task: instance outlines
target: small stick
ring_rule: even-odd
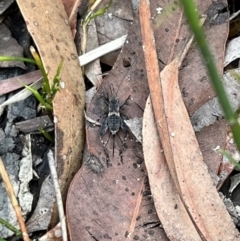
[[[28,235],[26,226],[21,212],[21,208],[19,206],[12,186],[8,175],[5,168],[2,160],[0,156],[0,174],[2,177],[4,184],[5,182],[5,187],[12,204],[13,207],[17,217],[22,234],[23,240],[25,241],[29,241],[29,235]]]
[[[50,170],[51,176],[53,183],[54,186],[57,203],[59,215],[60,222],[61,226],[62,234],[62,239],[63,241],[67,241],[68,240],[67,235],[66,221],[63,207],[62,198],[60,188],[59,186],[57,173],[55,165],[55,161],[54,159],[52,150],[50,149],[47,154],[48,161]]]

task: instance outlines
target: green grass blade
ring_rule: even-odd
[[[110,0],[108,4],[104,7],[100,9],[94,13],[89,17],[88,22],[89,22],[93,19],[99,16],[104,14],[109,8],[111,5],[113,1],[114,0]]]
[[[21,231],[16,228],[8,222],[0,217],[0,224],[1,224],[7,228],[8,229],[15,233],[16,236],[18,237],[22,237],[22,235]]]
[[[61,89],[59,88],[60,82],[60,73],[62,68],[63,62],[62,60],[58,67],[56,75],[54,77],[53,83],[51,87],[51,91],[52,99],[53,101],[53,97],[54,99],[56,93]]]
[[[32,55],[35,60],[37,65],[41,72],[43,76],[43,88],[42,86],[43,91],[43,95],[47,96],[51,94],[51,90],[49,81],[48,76],[44,68],[43,63],[40,57],[34,48],[31,45],[30,50]]]
[[[45,101],[38,91],[35,89],[29,86],[25,85],[23,86],[28,89],[30,91],[31,91],[41,104],[43,106],[47,109],[51,111],[53,111],[53,107],[49,104],[46,102]]]
[[[32,59],[20,57],[6,56],[0,56],[0,60],[1,62],[6,61],[19,61],[31,63],[36,65],[37,64],[36,61],[35,61]]]
[[[54,139],[45,129],[42,128],[38,130],[43,134],[45,138],[54,143]]]
[[[237,167],[238,170],[240,170],[240,163],[239,163],[234,159],[230,153],[224,150],[220,149],[219,152],[223,155],[236,167]]]

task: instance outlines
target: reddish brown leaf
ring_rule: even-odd
[[[115,139],[115,152],[113,157],[112,150],[113,138],[111,137],[107,146],[109,153],[111,163],[110,167],[106,168],[106,157],[99,136],[99,127],[94,127],[87,125],[87,141],[89,152],[97,158],[102,164],[104,168],[104,173],[98,175],[93,173],[88,166],[83,166],[75,178],[70,188],[67,201],[67,216],[71,239],[74,240],[81,238],[81,240],[89,240],[93,235],[96,239],[107,238],[111,237],[114,240],[128,240],[139,233],[135,231],[137,219],[142,200],[142,191],[144,187],[145,173],[144,161],[135,154],[141,151],[141,145],[137,143],[134,137],[130,135],[126,143],[127,145],[123,152],[123,165],[120,161],[119,150],[121,143],[117,135]],[[104,100],[101,95],[111,94],[110,86],[112,85],[122,104],[131,93],[132,99],[123,111],[129,119],[135,116],[141,117],[145,102],[145,98],[148,93],[144,72],[144,63],[140,46],[135,44],[135,40],[140,38],[139,26],[136,22],[129,34],[128,43],[123,49],[121,55],[116,62],[115,67],[104,80],[88,109],[87,114],[91,119],[103,121],[104,115]],[[126,68],[123,61],[124,59],[128,60],[130,65]],[[123,141],[125,134],[121,132],[118,134]],[[154,232],[153,237],[157,237],[158,232]],[[104,140],[108,139],[108,134],[105,135]]]
[[[226,140],[227,132],[229,129],[228,125],[227,125],[225,120],[221,120],[216,122],[212,125],[208,127],[203,128],[201,132],[197,132],[196,134],[203,157],[204,161],[207,165],[209,169],[217,175],[219,174],[219,168],[222,161],[222,157],[219,152],[219,148],[224,148]]]
[[[161,69],[173,60],[182,48],[184,45],[187,36],[189,36],[189,28],[186,21],[181,14],[181,8],[178,4],[178,1],[164,1],[161,0],[157,1],[151,1],[150,7],[153,19],[153,26],[156,43],[157,55]],[[211,85],[211,83],[206,70],[203,64],[198,48],[194,45],[189,51],[182,64],[179,77],[180,81],[179,80],[180,87],[184,102],[190,116],[201,106],[215,95]],[[228,35],[228,18],[223,24],[214,24],[209,20],[207,19],[203,27],[206,36],[211,50],[214,56],[219,72],[223,73],[223,66],[225,50],[225,45]],[[203,1],[197,0],[195,2],[201,15],[206,13],[212,4],[216,3],[216,1],[208,0]],[[164,8],[161,14],[156,13],[159,7]],[[168,17],[165,13],[172,10]],[[227,0],[222,1],[227,7]]]

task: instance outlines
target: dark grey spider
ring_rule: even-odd
[[[110,137],[111,136],[115,137],[117,134],[122,143],[122,147],[120,148],[120,152],[121,162],[122,160],[122,150],[123,148],[128,135],[129,128],[128,127],[124,121],[124,117],[121,113],[121,110],[123,106],[127,104],[127,102],[130,98],[130,96],[127,98],[125,102],[121,105],[120,105],[118,97],[114,96],[110,98],[106,98],[105,101],[108,107],[108,112],[106,118],[104,119],[100,128],[100,139],[103,144],[105,153],[107,158],[107,166],[109,161],[109,157],[108,152],[106,146]],[[125,134],[126,132],[126,136],[123,141],[121,140],[118,134],[119,130],[121,129]],[[110,132],[108,140],[105,142],[103,142],[102,138],[108,131]],[[114,146],[113,147],[113,157],[114,155]],[[114,141],[113,144],[114,145]]]

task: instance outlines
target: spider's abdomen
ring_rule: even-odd
[[[121,117],[117,115],[114,114],[108,117],[108,126],[109,130],[112,134],[112,135],[116,134],[119,130],[121,125]]]

